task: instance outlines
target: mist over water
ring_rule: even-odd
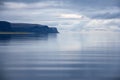
[[[109,32],[101,31],[99,32],[95,32],[72,33],[62,33],[56,34],[36,35],[0,35],[0,80],[119,80],[120,78],[120,48],[120,33],[118,32]]]

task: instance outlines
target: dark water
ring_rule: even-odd
[[[86,33],[62,33],[58,34],[40,35],[0,35],[0,80],[120,80],[120,33],[118,32],[88,32]]]

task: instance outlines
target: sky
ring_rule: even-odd
[[[85,30],[85,31],[92,30],[104,30],[102,31],[111,30],[120,30],[120,0],[0,0],[0,21],[7,21],[17,23],[31,23],[42,24],[47,25],[52,27],[56,27],[62,30],[78,31]]]

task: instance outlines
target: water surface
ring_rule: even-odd
[[[56,34],[36,35],[0,35],[0,80],[120,80],[120,33],[118,32],[85,32],[83,33],[64,33]]]

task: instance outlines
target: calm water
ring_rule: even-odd
[[[62,33],[58,34],[40,35],[0,35],[0,80],[120,80],[120,33],[118,32],[85,32],[83,33]]]

